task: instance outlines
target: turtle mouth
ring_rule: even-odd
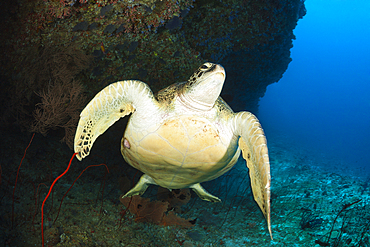
[[[216,77],[221,76],[224,81],[225,77],[225,74],[222,72],[216,72],[216,75],[214,76],[218,76]]]
[[[225,74],[220,71],[218,72],[212,73],[211,75],[203,79],[201,83],[207,84],[211,83],[213,84],[217,84],[221,82],[224,82],[225,78]]]
[[[224,68],[221,65],[215,64],[213,66],[206,70],[198,69],[198,71],[192,75],[188,81],[189,82],[189,86],[198,85],[206,81],[211,77],[219,77],[221,74],[221,76],[224,80],[225,78],[226,77]]]
[[[197,84],[197,85],[201,84],[205,84],[217,82],[224,81],[225,79],[225,75],[222,71],[218,71],[218,72],[211,73],[211,74],[203,78],[201,78]]]

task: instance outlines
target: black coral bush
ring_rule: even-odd
[[[76,128],[80,110],[83,108],[86,102],[84,95],[84,88],[81,82],[76,77],[87,68],[92,60],[91,56],[86,54],[73,45],[65,46],[56,46],[50,43],[33,47],[24,48],[11,63],[14,68],[13,79],[4,87],[6,100],[2,111],[3,119],[3,123],[11,124],[15,123],[23,129],[33,132],[37,132],[46,135],[50,129],[64,129],[65,134],[62,140],[72,147],[74,133]]]

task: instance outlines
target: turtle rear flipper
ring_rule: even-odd
[[[154,96],[148,85],[140,81],[130,80],[121,81],[111,84],[98,93],[88,104],[81,113],[75,136],[74,145],[74,151],[79,154],[75,156],[80,160],[89,155],[91,148],[97,137],[103,133],[112,125],[121,118],[137,110],[147,107],[147,105],[153,104]]]
[[[243,158],[246,160],[249,172],[252,190],[254,198],[266,218],[270,235],[272,240],[270,212],[270,187],[271,181],[270,170],[270,166],[266,139],[262,128],[257,118],[252,113],[246,112],[239,112],[234,115],[233,123],[235,130],[235,134],[240,136],[239,142],[239,146],[242,151]]]
[[[193,191],[203,200],[209,201],[212,202],[221,202],[221,201],[218,197],[214,196],[208,192],[198,183],[193,185],[192,184],[189,188],[193,189]]]
[[[153,179],[149,176],[147,174],[143,174],[145,175],[142,175],[137,184],[129,191],[124,195],[121,198],[129,197],[137,195],[141,196],[146,190],[149,186],[151,184],[157,185]]]

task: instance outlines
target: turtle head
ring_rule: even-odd
[[[207,62],[200,66],[197,70],[190,78],[186,83],[183,88],[179,96],[180,100],[187,106],[190,106],[199,110],[207,110],[211,109],[214,105],[221,92],[226,76],[224,68],[220,65]]]

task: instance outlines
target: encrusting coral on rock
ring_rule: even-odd
[[[9,103],[7,97],[14,89],[14,81],[23,81],[38,71],[34,70],[26,74],[22,72],[28,57],[33,57],[38,51],[50,46],[62,50],[73,45],[77,51],[95,58],[90,60],[90,66],[83,73],[74,75],[74,79],[82,82],[88,100],[105,86],[115,81],[129,79],[139,79],[149,83],[154,92],[175,82],[183,81],[204,61],[223,63],[228,73],[226,85],[222,94],[234,110],[248,109],[252,112],[257,112],[258,99],[263,95],[268,85],[279,80],[290,62],[290,50],[294,36],[292,32],[298,21],[305,13],[303,0],[276,1],[244,0],[207,1],[201,0],[143,0],[139,1],[123,0],[100,0],[96,1],[78,0],[21,0],[8,3],[2,16],[4,23],[0,28],[2,32],[2,45],[4,53],[1,58],[2,72],[5,81],[1,86],[5,106],[0,113],[4,117],[3,122],[13,123],[25,120],[21,116],[12,114],[7,117],[9,111],[16,102]],[[29,113],[30,117],[41,99],[24,102],[28,98],[18,95],[15,101],[20,101],[18,112]],[[30,88],[29,92],[37,92],[48,91],[44,84],[41,88]],[[23,129],[25,124],[18,123]]]

